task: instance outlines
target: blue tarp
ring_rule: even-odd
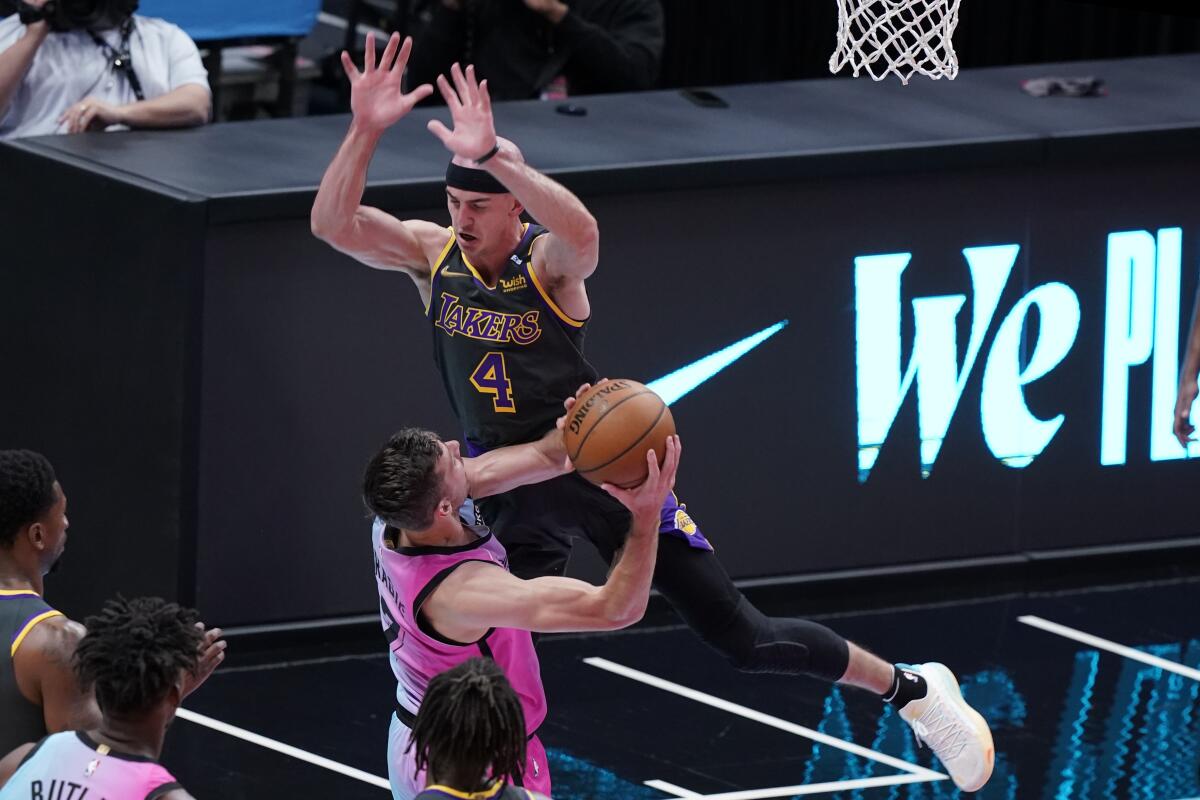
[[[252,37],[285,36],[305,37],[314,27],[322,0],[193,0],[141,0],[137,13],[144,16],[159,17],[179,25],[196,42]]]

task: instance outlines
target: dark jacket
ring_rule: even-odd
[[[537,97],[559,74],[566,76],[570,95],[650,89],[658,76],[663,44],[663,13],[659,0],[566,0],[570,9],[558,26],[526,7],[522,0],[461,0],[462,10],[451,10],[440,0],[431,0],[421,22],[416,26],[408,76],[409,87],[435,80],[438,74],[448,74],[451,63],[474,64],[478,78],[487,78],[492,99],[525,99]]]

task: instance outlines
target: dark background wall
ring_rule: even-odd
[[[48,454],[67,496],[70,527],[66,554],[50,585],[69,586],[68,614],[91,613],[116,591],[187,598],[193,590],[191,562],[195,519],[195,429],[190,420],[198,410],[198,373],[191,368],[199,351],[200,322],[191,299],[202,289],[201,251],[177,246],[203,221],[204,207],[181,196],[165,197],[161,186],[152,190],[9,150],[1,172],[8,191],[0,191],[0,230],[11,245],[0,261],[0,359],[4,373],[0,418],[0,448],[29,448]]]
[[[360,477],[367,460],[390,434],[406,424],[432,428],[451,438],[458,436],[429,349],[430,336],[415,288],[404,275],[371,270],[337,253],[311,235],[307,220],[230,224],[214,228],[206,249],[204,372],[200,429],[198,546],[196,551],[197,603],[216,618],[257,620],[319,617],[367,611],[373,607],[369,522],[360,498]],[[446,212],[431,208],[418,215],[435,219]]]
[[[788,327],[673,406],[688,452],[677,489],[735,577],[745,578],[907,564],[1164,539],[1195,534],[1194,514],[1174,500],[1196,471],[1191,461],[1151,462],[1148,454],[1150,362],[1130,370],[1128,464],[1101,467],[1099,449],[1108,233],[1182,225],[1184,242],[1179,336],[1187,325],[1200,253],[1200,202],[1189,189],[1200,175],[1200,161],[1147,157],[1101,170],[1085,167],[983,169],[592,197],[587,200],[603,231],[603,264],[589,284],[595,310],[587,352],[603,374],[652,380],[785,318]],[[361,465],[393,428],[417,423],[457,437],[430,354],[428,325],[408,279],[363,268],[312,239],[303,220],[215,228],[206,251],[205,344],[197,561],[197,602],[218,620],[265,621],[368,611],[374,603],[366,553],[368,527],[355,492]],[[963,363],[975,300],[962,248],[1017,243],[1020,252],[929,478],[920,474],[916,391],[909,391],[869,480],[858,482],[854,264],[857,255],[912,252],[903,280],[902,369],[912,350],[914,298],[963,294],[958,321],[958,365]],[[994,458],[981,435],[981,376],[1000,324],[1024,294],[1047,281],[1071,286],[1082,308],[1078,335],[1062,364],[1025,390],[1030,410],[1044,420],[1064,413],[1064,425],[1033,465],[1017,470]],[[1022,328],[1027,360],[1042,323],[1035,311]],[[445,210],[403,213],[441,220]]]
[[[1195,479],[1196,462],[1149,459],[1152,359],[1129,370],[1127,464],[1101,466],[1100,441],[1109,233],[1180,226],[1183,240],[1176,337],[1186,330],[1200,259],[1200,157],[1144,151],[1096,165],[1075,160],[1069,145],[1046,163],[846,177],[586,197],[604,232],[602,266],[589,284],[595,311],[588,354],[603,374],[652,380],[786,318],[788,327],[675,404],[673,412],[688,448],[678,491],[735,578],[791,575],[1163,540],[1196,535],[1194,512],[1179,499]],[[63,163],[9,156],[15,176],[35,187],[22,197],[1,194],[7,218],[17,218],[24,202],[49,204],[85,223],[61,237],[53,215],[38,215],[11,232],[18,255],[3,269],[4,359],[10,382],[0,421],[0,440],[49,452],[60,470],[76,521],[63,571],[51,581],[52,597],[72,614],[86,613],[112,592],[167,594],[195,604],[221,625],[368,613],[374,606],[366,521],[356,487],[363,463],[390,431],[409,423],[457,436],[430,353],[428,324],[407,278],[359,266],[311,237],[306,217],[204,225],[202,204],[96,179]],[[1021,248],[930,474],[920,471],[917,392],[909,390],[867,482],[858,476],[855,258],[868,254],[911,253],[901,286],[901,369],[906,370],[913,348],[913,301],[960,294],[955,365],[962,366],[976,300],[962,248],[1008,244]],[[1029,410],[1042,420],[1064,415],[1063,426],[1034,462],[1021,470],[1005,465],[988,451],[981,429],[982,374],[1002,321],[1029,290],[1050,281],[1070,286],[1082,310],[1075,342],[1059,365],[1024,390]],[[1022,366],[1027,365],[1044,322],[1034,311],[1022,326]],[[402,207],[396,213],[445,220],[444,209]],[[114,201],[75,209],[70,198],[87,195]],[[60,190],[94,184],[87,194]]]

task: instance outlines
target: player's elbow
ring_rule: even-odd
[[[313,235],[317,238],[328,243],[333,244],[333,240],[337,232],[336,226],[331,225],[330,221],[315,207],[310,215],[310,229]]]
[[[599,229],[597,221],[590,213],[585,211],[573,238],[573,244],[576,250],[585,255],[598,259],[599,249]]]
[[[641,621],[644,616],[646,608],[644,603],[638,608],[616,616],[614,620],[613,630],[621,629],[629,627]]]
[[[647,605],[647,597],[631,603],[609,604],[603,612],[604,630],[619,630],[634,625],[644,617]]]
[[[353,225],[348,225],[339,220],[332,219],[327,213],[323,213],[315,207],[310,216],[310,230],[315,237],[340,250],[344,249],[350,237],[350,231]]]
[[[585,211],[585,217],[573,228],[569,236],[559,237],[569,250],[570,255],[564,262],[560,262],[562,272],[580,280],[590,277],[598,265],[599,257],[599,231],[595,219]]]

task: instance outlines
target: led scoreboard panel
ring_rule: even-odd
[[[822,180],[658,195],[652,216],[631,197],[590,199],[601,225],[604,258],[591,284],[594,315],[588,350],[601,372],[650,380],[693,364],[699,369],[672,408],[687,447],[678,492],[735,576],[770,575],[1165,539],[1195,534],[1197,513],[1186,500],[1197,470],[1170,432],[1176,387],[1200,264],[1196,160],[1144,158],[1133,163],[1084,163]],[[695,363],[758,332],[763,334],[727,365]]]

